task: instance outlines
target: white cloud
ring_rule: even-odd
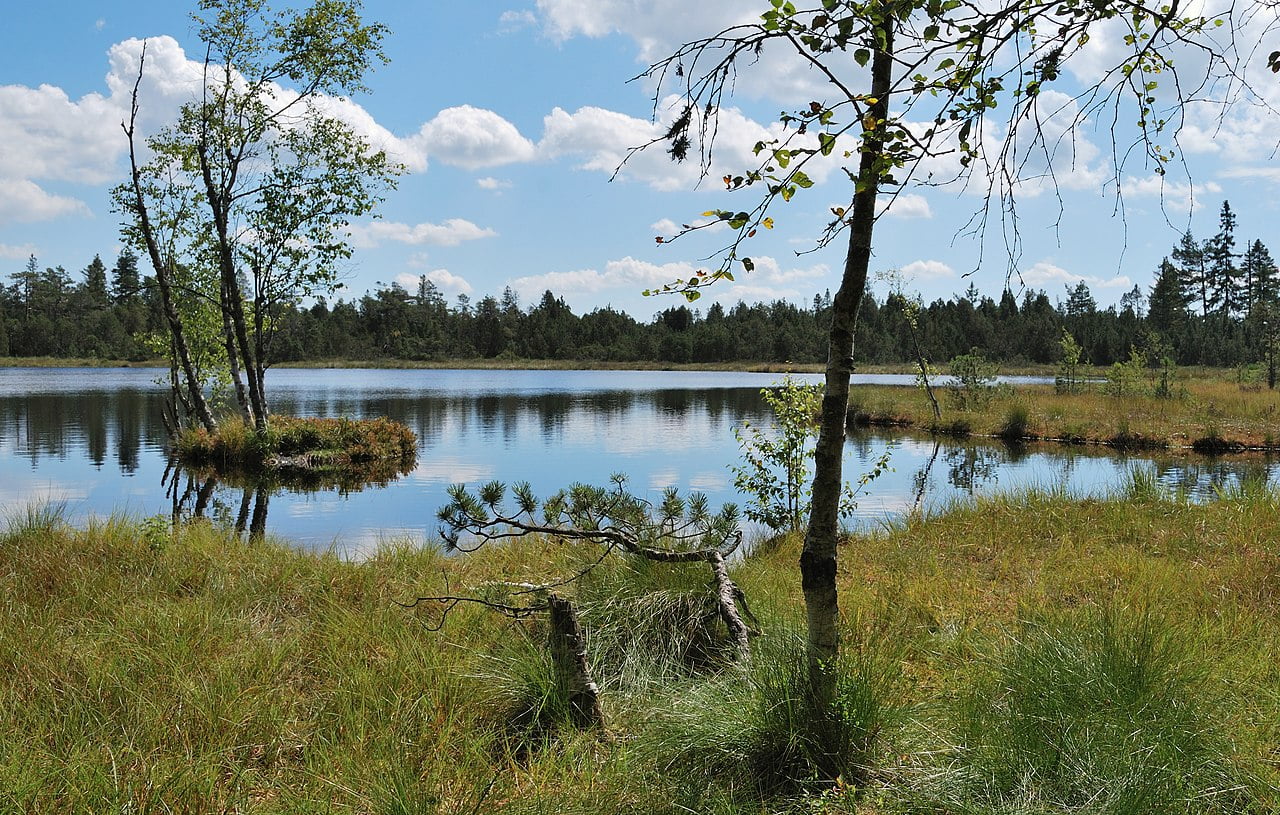
[[[1280,167],[1264,167],[1256,166],[1238,166],[1229,168],[1219,173],[1222,177],[1274,182],[1280,182]],[[1211,191],[1220,192],[1220,189]]]
[[[45,84],[35,88],[10,85],[0,87],[0,143],[5,146],[0,152],[0,178],[29,180],[46,179],[73,181],[95,184],[107,182],[115,177],[115,162],[124,150],[124,138],[118,126],[123,112],[117,99],[90,94],[74,102],[59,88]]]
[[[490,191],[500,191],[509,189],[513,186],[511,181],[490,177],[484,177],[477,179],[476,183],[479,188]]]
[[[471,284],[460,276],[455,275],[444,268],[440,268],[427,273],[427,278],[433,282],[441,289],[448,292],[470,294],[473,290]]]
[[[375,221],[364,224],[354,224],[349,227],[353,245],[359,248],[374,248],[388,241],[413,245],[456,246],[467,241],[496,237],[498,233],[490,228],[481,227],[467,220],[455,218],[441,224],[423,223],[412,225],[397,222]]]
[[[1132,288],[1133,282],[1128,276],[1120,275],[1105,279],[1097,276],[1077,274],[1066,270],[1048,261],[1041,261],[1021,273],[1021,282],[1030,287],[1040,287],[1077,284],[1082,281],[1092,288]]]
[[[470,294],[474,288],[464,279],[443,268],[439,268],[426,273],[424,276],[444,292]],[[408,274],[399,274],[395,279],[401,286],[412,293],[416,291],[420,281],[420,275]]]
[[[16,222],[30,222],[43,221],[71,214],[90,215],[89,208],[79,199],[50,194],[30,180],[0,177],[0,226]]]
[[[426,149],[427,154],[449,164],[467,169],[475,169],[531,160],[534,156],[535,150],[533,143],[521,135],[515,126],[495,112],[466,105],[443,109],[433,119],[422,126],[419,133],[409,141]]]
[[[577,36],[599,38],[615,34],[630,38],[636,44],[638,65],[648,66],[669,56],[693,35],[711,35],[736,25],[759,23],[762,9],[754,3],[744,3],[739,0],[702,0],[694,4],[683,0],[649,0],[643,3],[632,0],[538,0],[537,5],[545,30],[553,39],[562,41]],[[751,97],[765,97],[793,104],[796,99],[822,98],[822,90],[829,87],[825,78],[788,46],[768,47],[744,61],[734,79],[735,91]],[[866,74],[867,70],[851,68],[843,78],[850,79],[849,73]]]
[[[633,154],[632,150],[660,139],[679,108],[678,100],[669,96],[658,107],[666,113],[666,118],[657,123],[602,108],[589,106],[570,113],[557,106],[544,120],[544,133],[537,150],[542,158],[580,157],[579,168],[639,181],[661,191],[689,190],[699,184],[701,169],[695,145],[686,161],[675,162],[661,143]],[[758,141],[768,141],[784,135],[781,127],[775,124],[767,128],[747,117],[737,108],[721,109],[713,166],[706,172],[711,184],[718,185],[721,175],[742,173],[760,164],[752,149]],[[808,164],[805,171],[819,184],[837,166],[836,157]]]
[[[9,259],[26,259],[31,256],[36,254],[36,247],[32,244],[25,244],[14,246],[0,243],[0,258]]]
[[[737,0],[702,0],[696,4],[680,0],[653,0],[641,4],[632,0],[538,0],[537,6],[547,30],[554,38],[562,40],[578,35],[596,38],[618,33],[631,37],[640,48],[639,59],[645,62],[652,62],[665,56],[678,44],[686,40],[691,32],[713,33],[736,23],[757,21],[760,13],[752,4],[743,4]]]
[[[133,37],[110,46],[104,92],[89,93],[73,101],[63,89],[47,84],[36,87],[0,85],[0,196],[0,219],[35,221],[88,211],[79,200],[47,193],[38,184],[46,179],[94,186],[120,179],[127,143],[119,125],[128,115],[131,96],[137,78],[145,41]],[[172,119],[180,105],[198,96],[203,68],[201,61],[189,59],[178,42],[167,35],[146,39],[146,66],[139,89],[138,134],[144,138]],[[316,103],[319,110],[343,121],[372,144],[412,170],[426,169],[426,157],[417,141],[398,138],[376,122],[363,107],[347,99],[321,97]],[[277,88],[281,100],[288,100],[292,91]]]
[[[1141,178],[1130,176],[1125,178],[1121,185],[1122,194],[1134,198],[1157,198],[1162,206],[1172,211],[1187,212],[1200,205],[1200,197],[1207,194],[1216,195],[1222,193],[1222,187],[1217,183],[1210,181],[1194,185],[1189,182],[1177,182],[1168,180],[1166,176],[1153,175]]]
[[[907,193],[900,193],[892,199],[882,197],[878,203],[878,208],[882,214],[905,219],[928,219],[934,217],[927,199],[923,195]]]
[[[900,271],[904,279],[910,281],[929,281],[956,277],[956,272],[947,264],[937,260],[916,260],[902,267]]]
[[[697,268],[685,262],[654,264],[628,256],[619,260],[609,261],[603,271],[592,269],[548,273],[540,275],[520,277],[511,281],[511,286],[523,296],[537,295],[548,289],[558,293],[579,292],[593,293],[612,288],[637,289],[660,286],[678,279],[687,279],[695,274]]]
[[[518,278],[510,283],[524,297],[535,296],[548,289],[558,294],[593,294],[608,290],[636,293],[644,289],[657,289],[664,285],[693,277],[701,267],[685,262],[656,264],[629,256],[606,263],[604,270],[588,269],[549,273]],[[739,271],[736,283],[720,282],[706,292],[707,297],[725,302],[770,300],[810,296],[813,290],[811,282],[829,275],[831,269],[823,263],[808,267],[783,268],[773,256],[754,257],[755,271],[748,273]]]
[[[536,15],[528,9],[519,11],[513,10],[504,11],[499,17],[499,32],[506,34],[513,33],[537,24]]]
[[[94,26],[94,30],[101,31],[106,25],[105,19],[100,18],[95,21]]]

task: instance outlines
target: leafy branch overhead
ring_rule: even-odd
[[[1125,163],[1136,155],[1157,175],[1179,157],[1175,148],[1188,97],[1220,98],[1247,88],[1214,32],[1234,30],[1234,6],[1218,17],[1185,13],[1179,4],[1108,3],[1091,0],[1019,0],[992,9],[959,0],[824,0],[803,8],[788,0],[773,0],[759,20],[689,42],[641,75],[656,82],[655,102],[673,92],[680,96],[680,111],[660,138],[676,161],[695,154],[705,175],[710,172],[719,113],[740,72],[766,56],[797,60],[822,79],[827,93],[779,114],[785,135],[755,143],[756,165],[722,176],[726,191],[757,191],[751,206],[704,212],[713,221],[688,224],[659,244],[723,222],[734,231],[717,267],[646,293],[680,292],[693,301],[704,287],[755,267],[744,243],[774,223],[772,209],[791,201],[837,164],[850,182],[847,200],[835,203],[815,245],[823,247],[852,223],[855,197],[862,191],[897,193],[907,184],[977,186],[984,200],[968,228],[984,238],[989,216],[1003,221],[1011,262],[1018,252],[1015,192],[1022,184],[1045,184],[1056,189],[1054,161],[1061,153],[1074,161],[1072,138],[1059,135],[1095,119],[1131,134],[1131,143],[1115,145],[1111,180],[1118,185]],[[1091,85],[1068,83],[1067,63],[1085,50],[1102,25],[1122,44],[1120,56]],[[1174,74],[1174,55],[1188,55],[1201,66],[1191,82]],[[877,55],[881,57],[883,82],[876,88],[871,76]],[[1280,70],[1279,51],[1270,58],[1272,70]]]

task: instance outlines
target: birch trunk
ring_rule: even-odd
[[[843,486],[843,458],[854,333],[868,274],[880,173],[877,161],[882,155],[884,143],[878,129],[872,129],[862,144],[857,186],[850,223],[850,235],[841,284],[834,298],[819,435],[815,452],[815,467],[809,523],[800,560],[801,579],[806,608],[809,659],[813,677],[826,675],[824,667],[833,663],[839,649],[839,616],[837,582],[837,544],[840,499]],[[881,122],[887,118],[893,54],[893,21],[891,17],[882,24],[885,45],[874,54],[870,95],[876,99],[868,114]]]

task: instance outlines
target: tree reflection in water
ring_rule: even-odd
[[[769,422],[769,413],[747,375],[683,375],[652,372],[285,371],[276,390],[280,413],[307,416],[390,417],[418,433],[420,463],[408,478],[404,468],[328,481],[305,472],[289,478],[218,472],[167,472],[157,488],[166,459],[161,389],[147,387],[155,372],[73,370],[9,374],[16,385],[0,393],[0,511],[32,502],[63,501],[81,516],[144,512],[206,518],[250,537],[265,530],[268,507],[275,516],[269,531],[319,547],[332,546],[336,534],[372,540],[382,532],[431,535],[435,508],[447,502],[447,485],[455,481],[530,480],[538,490],[552,491],[575,480],[602,478],[621,468],[647,488],[704,486],[714,503],[736,500],[725,469],[739,454],[732,427]],[[1039,485],[1092,495],[1123,488],[1133,466],[1147,469],[1171,493],[1208,501],[1222,491],[1266,483],[1278,473],[1274,458],[1237,454],[1216,459],[1187,454],[1122,454],[1102,448],[1035,444],[1023,449],[977,439],[939,439],[868,429],[855,432],[848,442],[850,472],[865,472],[891,442],[898,440],[889,472],[869,486],[861,516],[870,519],[992,490]]]
[[[416,464],[416,455],[400,459],[364,462],[337,469],[277,470],[264,473],[203,467],[186,467],[170,456],[162,478],[162,485],[170,499],[172,520],[177,523],[200,519],[211,520],[233,530],[238,537],[243,537],[247,527],[249,541],[259,540],[265,535],[270,496],[284,492],[297,493],[335,492],[344,496],[367,489],[383,487],[412,471]],[[241,495],[234,515],[227,500],[227,494],[236,491]]]

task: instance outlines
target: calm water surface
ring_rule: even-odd
[[[714,504],[737,500],[728,466],[739,459],[733,428],[771,418],[757,391],[779,379],[776,374],[637,371],[272,370],[267,377],[274,411],[305,416],[388,416],[407,424],[418,434],[420,449],[416,469],[390,485],[348,493],[278,491],[265,495],[224,484],[203,486],[167,472],[160,407],[165,388],[155,382],[161,371],[142,369],[0,369],[0,514],[11,515],[34,503],[57,502],[76,520],[119,512],[142,516],[171,512],[177,499],[186,510],[199,501],[203,512],[232,524],[260,511],[267,531],[313,548],[336,548],[354,555],[394,536],[432,537],[436,533],[435,511],[448,500],[445,491],[450,483],[528,480],[540,496],[574,481],[605,483],[613,472],[628,473],[634,491],[656,495],[668,485],[707,493]],[[1132,465],[1154,470],[1163,483],[1202,497],[1244,476],[1275,477],[1273,463],[1266,459],[1134,458],[1077,448],[1016,449],[1001,445],[926,440],[875,433],[850,438],[845,467],[855,478],[892,446],[891,471],[871,484],[859,504],[858,522],[875,524],[898,515],[921,500],[929,506],[967,495],[1031,486],[1062,487],[1076,494],[1104,492],[1123,482]],[[865,377],[878,382],[912,382],[910,377]]]

